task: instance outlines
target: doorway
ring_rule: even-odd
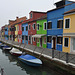
[[[40,38],[40,47],[42,47],[42,38]]]
[[[55,49],[56,49],[56,37],[53,37],[53,39],[52,46],[53,44],[52,48]]]

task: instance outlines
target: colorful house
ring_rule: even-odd
[[[29,14],[30,14],[30,19],[28,21],[28,44],[36,45],[36,38],[32,38],[32,36],[36,34],[36,24],[37,26],[36,20],[41,17],[47,14],[44,12],[31,11]]]
[[[59,2],[55,3],[57,7],[55,9],[48,11],[47,12],[47,25],[48,23],[47,28],[47,48],[52,49],[52,48],[56,50],[62,51],[62,41],[63,35],[62,37],[63,31],[63,16],[64,10],[64,6],[61,7],[61,6],[63,2],[63,6],[65,4],[64,1],[61,1],[58,3]],[[60,2],[60,6],[59,4]],[[59,12],[61,13],[58,13]]]
[[[1,30],[2,39],[5,39],[5,26],[3,26],[2,25]]]
[[[69,53],[71,52],[75,52],[75,9],[73,9],[64,13],[64,20],[63,33],[63,52],[69,52]]]
[[[37,29],[36,34],[32,36],[33,38],[33,40],[34,42],[36,37],[37,46],[40,47],[46,48],[47,47],[46,43],[46,39],[47,29],[47,16],[44,16],[40,18],[36,21],[37,23]]]
[[[5,40],[8,40],[8,25],[5,25]]]
[[[26,16],[25,17],[19,18],[17,17],[18,30],[18,42],[21,43],[22,43],[22,22],[26,20],[27,19]]]
[[[28,22],[27,24],[26,22],[22,24],[22,43],[24,44],[28,44]]]
[[[56,8],[55,9],[47,11],[47,25],[48,23],[47,28],[47,48],[52,49],[52,48],[59,51],[62,51],[63,43],[62,39],[63,41],[63,21],[64,15],[63,15],[65,11],[71,10],[68,8],[70,8],[70,5],[72,10],[72,7],[75,5],[72,6],[73,3],[74,5],[74,2],[65,0],[61,0],[63,1],[60,1],[56,3],[55,2]]]

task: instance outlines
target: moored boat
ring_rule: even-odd
[[[21,61],[31,66],[41,66],[42,65],[42,61],[39,59],[33,56],[26,54],[28,55],[22,55],[18,57]]]
[[[13,49],[9,52],[13,55],[18,56],[22,55],[22,51],[18,50],[20,49],[12,48]]]
[[[7,45],[3,44],[1,45],[0,46],[1,49]]]
[[[5,50],[9,50],[8,51],[12,49],[13,48],[9,46],[5,46],[1,49]]]

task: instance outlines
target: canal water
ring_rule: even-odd
[[[51,70],[44,66],[38,67],[32,67],[23,63],[22,62],[18,60],[18,58],[12,55],[7,51],[4,51],[0,49],[0,65],[3,69],[4,67],[4,75],[60,75],[60,74],[56,72]]]

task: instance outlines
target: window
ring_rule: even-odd
[[[24,27],[22,27],[22,31],[24,31]]]
[[[33,39],[34,43],[35,41],[35,36]]]
[[[37,24],[37,30],[39,30],[39,24]]]
[[[46,37],[44,37],[44,42],[46,45]]]
[[[47,42],[50,43],[51,43],[52,39],[51,40],[52,37],[51,36],[47,36]]]
[[[30,24],[29,26],[29,31],[30,29]]]
[[[47,27],[48,29],[52,29],[52,22],[48,22],[48,26]]]
[[[58,20],[57,23],[57,28],[63,28],[63,20]]]
[[[7,29],[4,30],[7,31]]]
[[[32,12],[30,15],[30,18],[32,18]]]
[[[30,35],[29,37],[29,42],[30,40]]]
[[[28,36],[26,36],[26,40],[28,40]]]
[[[57,37],[57,44],[62,44],[62,37]]]
[[[37,43],[39,43],[39,39],[37,37]]]
[[[28,31],[28,26],[26,26],[26,31]]]
[[[16,32],[16,28],[15,26],[15,30]]]
[[[47,28],[47,23],[44,23],[44,30],[48,29]]]
[[[24,40],[24,36],[22,36],[22,40]]]
[[[68,47],[69,39],[68,38],[64,38],[64,46],[67,47]]]
[[[70,24],[70,19],[65,19],[65,28],[69,28]]]
[[[33,29],[35,29],[35,24],[33,24]]]

